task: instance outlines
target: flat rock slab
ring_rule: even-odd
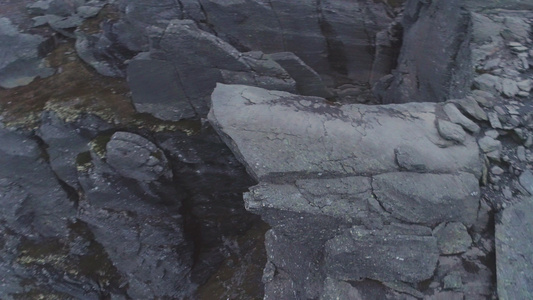
[[[528,198],[503,210],[500,216],[500,220],[496,225],[496,247],[497,281],[498,297],[503,300],[520,299],[532,299],[533,297],[533,263],[533,248],[531,242],[533,239],[533,198]]]
[[[247,86],[218,84],[212,95],[212,104],[209,116],[210,121],[254,177],[259,180],[278,177],[282,175],[315,174],[325,173],[342,175],[349,174],[377,174],[401,170],[396,161],[395,149],[403,146],[410,149],[416,149],[416,156],[425,164],[425,169],[441,173],[464,171],[480,176],[481,166],[477,144],[471,136],[467,136],[463,145],[452,145],[440,136],[435,125],[436,115],[436,105],[431,103],[415,103],[380,106],[350,105],[339,106],[331,104],[320,98],[299,96],[284,92],[272,91]]]
[[[384,208],[388,212],[394,217],[404,222],[434,226],[439,223],[456,221],[471,225],[475,222],[479,205],[480,192],[478,179],[470,173],[446,174],[431,174],[398,172],[374,176],[373,181],[374,192],[378,200]]]
[[[431,235],[430,229],[426,227],[410,226],[401,227],[393,226],[385,226],[383,230],[369,230],[355,226],[347,232],[334,238],[326,243],[326,251],[327,271],[328,275],[334,278],[344,280],[358,280],[362,278],[369,278],[381,281],[391,281],[418,282],[432,277],[439,257],[436,238]]]
[[[354,176],[334,179],[311,179],[297,180],[295,185],[285,184],[260,184],[251,188],[249,193],[245,196],[245,201],[247,209],[261,214],[261,210],[272,208],[273,209],[320,215],[325,215],[351,222],[355,220],[361,220],[367,217],[367,199],[371,197],[371,178]]]

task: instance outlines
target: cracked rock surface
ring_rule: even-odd
[[[333,105],[320,98],[303,96],[246,86],[219,84],[213,93],[209,120],[228,145],[259,183],[244,196],[247,209],[262,216],[272,227],[270,234],[279,238],[267,238],[267,246],[291,252],[286,247],[306,248],[306,261],[313,261],[317,266],[298,273],[277,256],[269,256],[268,268],[273,268],[275,275],[266,281],[266,298],[285,294],[284,290],[291,288],[295,293],[309,298],[318,297],[329,280],[356,281],[365,278],[391,284],[396,291],[402,292],[402,285],[396,287],[393,283],[402,283],[413,289],[417,283],[431,279],[436,271],[439,256],[463,252],[443,249],[455,249],[457,241],[452,238],[439,238],[447,233],[433,235],[431,230],[440,224],[459,224],[474,231],[487,226],[487,218],[479,218],[489,211],[481,206],[479,183],[482,165],[479,148],[473,136],[465,133],[464,144],[456,144],[442,137],[436,127],[444,108],[439,104],[427,103],[381,106],[347,105],[339,106]]]

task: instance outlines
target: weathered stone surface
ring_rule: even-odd
[[[4,208],[0,213],[0,220],[6,222],[6,226],[19,234],[31,236],[38,238],[54,238],[68,235],[68,220],[75,216],[74,204],[69,200],[69,196],[61,187],[60,183],[53,172],[44,160],[45,156],[37,142],[24,133],[12,132],[6,129],[0,129],[0,181],[0,202]]]
[[[376,197],[385,210],[395,218],[406,222],[431,226],[444,222],[461,222],[469,226],[475,223],[479,204],[480,193],[478,179],[473,175],[468,173],[450,174],[426,174],[400,172],[396,173],[388,173],[374,176],[372,183]]]
[[[76,31],[75,34],[76,41],[75,46],[78,56],[85,62],[95,69],[99,73],[105,76],[114,77],[125,77],[125,65],[124,63],[126,59],[130,59],[133,55],[127,52],[123,53],[119,51],[115,51],[115,47],[112,47],[113,43],[105,34],[95,35],[89,35],[80,31]]]
[[[319,75],[313,69],[308,66],[296,55],[290,52],[281,52],[268,55],[268,57],[281,65],[296,82],[296,87],[299,94],[310,96],[316,96],[326,98],[333,96],[333,94],[327,89]]]
[[[286,292],[295,296],[300,299],[310,299],[317,298],[320,292],[323,279],[319,271],[321,267],[321,242],[317,240],[312,236],[302,237],[301,241],[291,239],[274,229],[270,229],[265,236],[265,244],[268,258],[267,267],[274,269],[266,274],[266,290],[271,289],[269,295],[284,294],[283,288],[278,287],[276,282],[285,281],[279,273],[286,273],[289,277],[292,284]]]
[[[132,93],[132,100],[136,110],[142,113],[149,113],[160,119],[165,120],[177,121],[181,119],[194,117],[196,114],[187,97],[182,88],[180,79],[173,65],[165,61],[153,59],[134,59],[128,64],[127,73],[128,84]]]
[[[520,175],[519,180],[521,186],[528,192],[532,195],[533,195],[533,175],[530,170],[526,170]]]
[[[486,73],[479,76],[474,79],[474,86],[481,90],[492,93],[497,93],[497,91],[501,89],[501,82],[499,77],[489,74]]]
[[[467,34],[470,22],[469,17],[461,8],[463,0],[438,0],[429,2],[415,1],[407,1],[405,5],[402,22],[404,33],[397,68],[393,73],[394,77],[385,87],[386,91],[378,94],[383,103],[401,103],[414,101],[425,102],[441,102],[451,98],[461,98],[470,87],[471,77],[470,55]],[[419,51],[424,48],[424,52]]]
[[[435,270],[438,258],[437,240],[431,236],[430,229],[425,227],[418,228],[386,226],[381,230],[369,230],[358,227],[353,227],[345,233],[334,238],[326,243],[326,251],[327,273],[330,277],[343,280],[358,280],[362,278],[369,278],[381,281],[392,281],[417,282],[430,278]]]
[[[501,86],[500,92],[504,95],[508,97],[512,97],[516,95],[519,91],[519,89],[516,82],[514,80],[506,78],[507,79],[503,79],[500,86]]]
[[[168,180],[153,181],[148,185],[142,181],[153,180],[160,174],[155,172],[144,163],[149,157],[153,145],[143,138],[129,133],[117,132],[107,144],[107,159],[113,168],[101,159],[97,153],[91,151],[90,167],[79,172],[79,179],[84,195],[79,218],[88,225],[96,241],[104,247],[117,271],[127,285],[127,295],[133,298],[185,298],[193,292],[194,285],[191,284],[190,275],[192,264],[192,247],[186,239],[183,230],[183,219],[178,212],[181,206],[181,197]],[[133,169],[135,164],[141,169]]]
[[[40,138],[46,143],[51,167],[58,177],[70,186],[77,188],[79,187],[78,181],[78,177],[76,168],[78,155],[89,150],[89,142],[91,138],[91,134],[86,132],[85,136],[79,133],[74,126],[65,123],[59,119],[55,113],[49,112],[45,112],[41,118],[42,122],[38,132]],[[98,120],[92,120],[96,128]]]
[[[478,133],[480,129],[479,125],[478,125],[463,115],[455,105],[451,103],[447,103],[449,104],[445,104],[443,108],[444,110],[451,122],[455,123],[460,125],[467,130],[473,133]]]
[[[8,18],[0,17],[0,51],[2,54],[0,61],[0,87],[5,88],[12,88],[28,84],[38,77],[44,78],[54,74],[54,69],[48,67],[43,59],[44,53],[41,53],[41,46],[45,43],[45,39],[41,36],[18,32],[18,30],[11,22]]]
[[[500,151],[502,148],[501,142],[492,138],[488,136],[485,136],[478,141],[480,149],[485,153],[487,153],[495,151]]]
[[[497,279],[498,295],[500,299],[527,299],[533,297],[533,276],[531,272],[533,268],[533,254],[531,246],[531,241],[533,238],[533,199],[527,198],[503,210],[496,225],[496,249]]]
[[[433,234],[437,239],[438,246],[441,254],[446,255],[457,254],[461,253],[466,252],[472,243],[472,239],[468,233],[466,227],[462,223],[456,222],[452,222],[448,223],[443,223],[438,226],[434,229]]]
[[[477,102],[474,98],[469,96],[465,98],[454,101],[456,103],[469,115],[474,118],[480,121],[486,121],[488,120],[486,112],[479,106]]]
[[[447,142],[440,137],[434,124],[435,118],[435,105],[426,103],[389,106],[346,105],[339,107],[331,105],[318,98],[297,96],[288,93],[265,90],[251,87],[231,85],[218,85],[212,96],[212,104],[209,119],[217,130],[221,132],[230,146],[254,177],[259,179],[277,177],[281,174],[314,173],[326,172],[340,174],[368,174],[399,170],[395,157],[395,149],[403,145],[418,149],[427,168],[439,172],[462,170],[478,175],[481,173],[477,147],[472,138],[468,137],[464,145],[443,148],[438,145]]]
[[[179,94],[188,101],[197,114],[206,114],[208,110],[208,97],[218,82],[245,84],[271,89],[296,92],[295,82],[287,72],[276,62],[268,58],[261,52],[257,51],[245,53],[241,53],[231,45],[214,35],[202,30],[191,20],[171,20],[165,28],[153,28],[151,35],[153,42],[150,51],[150,59],[159,60],[163,63],[167,63],[169,71],[175,70],[174,80],[176,89],[172,94]],[[155,115],[162,115],[153,109]]]
[[[371,189],[370,178],[366,177],[344,177],[346,178],[326,179],[301,179],[296,181],[295,185],[281,184],[262,184],[252,187],[245,198],[245,204],[248,210],[252,211],[259,214],[263,214],[263,210],[273,209],[315,215],[324,215],[339,219],[345,222],[360,222],[367,218],[368,207],[367,206],[367,201],[371,196]]]
[[[464,142],[466,138],[466,134],[462,127],[459,125],[443,120],[438,120],[438,124],[437,127],[440,135],[444,138],[448,140],[451,140],[459,143],[463,143]]]
[[[162,177],[170,178],[172,176],[167,159],[164,153],[152,143],[146,139],[138,135],[126,132],[115,132],[106,145],[106,160],[108,164],[114,168],[117,172],[123,176],[141,181],[151,181],[156,180]]]

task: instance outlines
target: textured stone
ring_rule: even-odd
[[[521,186],[528,192],[532,195],[533,195],[533,175],[530,170],[526,170],[520,175],[519,180]]]
[[[0,51],[3,55],[0,59],[0,87],[5,88],[12,88],[28,84],[38,77],[44,78],[54,74],[54,69],[47,67],[43,58],[42,47],[45,43],[45,39],[41,36],[24,33],[19,33],[17,28],[11,22],[8,18],[0,17]]]
[[[431,234],[428,227],[424,235],[422,226],[419,230],[413,230],[408,226],[402,227],[386,226],[381,230],[369,230],[358,227],[353,227],[345,233],[330,240],[326,243],[326,252],[327,272],[329,276],[343,280],[358,280],[362,278],[369,278],[381,281],[393,281],[418,282],[432,277],[438,258],[438,251],[436,239]],[[420,235],[414,235],[418,231]]]
[[[530,197],[506,208],[500,213],[499,218],[496,224],[496,253],[497,285],[498,295],[500,299],[528,299],[533,297],[533,276],[530,270],[533,269],[533,250],[531,246],[531,241],[533,238],[533,201]]]
[[[141,181],[152,181],[164,177],[171,178],[171,173],[167,159],[164,153],[152,143],[144,138],[138,135],[126,132],[116,132],[111,138],[109,142],[105,145],[107,151],[106,156],[107,163],[123,176]]]
[[[487,153],[495,151],[501,151],[502,147],[501,142],[488,136],[485,136],[478,141],[480,149],[485,153]]]
[[[439,120],[437,126],[440,135],[444,138],[448,140],[451,140],[459,143],[463,143],[464,142],[466,138],[466,134],[462,127],[459,125],[443,120]]]
[[[184,91],[177,73],[173,65],[165,61],[148,59],[135,59],[128,64],[127,73],[127,78],[132,94],[132,100],[136,110],[141,113],[149,113],[163,120],[177,121],[186,118],[193,118],[196,114],[187,97]]]
[[[327,89],[319,75],[313,69],[308,66],[296,55],[290,52],[284,52],[280,53],[274,53],[267,56],[281,65],[296,82],[296,87],[299,94],[310,96],[316,96],[324,98],[328,98],[334,95]]]
[[[445,104],[443,108],[444,110],[451,122],[455,123],[460,125],[467,130],[473,133],[477,133],[480,129],[479,125],[478,125],[463,115],[455,105],[451,103],[447,103],[449,104]]]
[[[256,178],[277,177],[284,173],[306,172],[311,173],[329,172],[341,174],[376,173],[399,170],[395,157],[395,149],[401,146],[409,146],[417,150],[428,169],[443,172],[454,170],[463,170],[477,175],[481,173],[477,147],[469,136],[463,145],[452,146],[444,148],[439,146],[446,141],[440,137],[434,124],[435,118],[435,105],[414,103],[394,106],[373,106],[355,105],[333,106],[318,98],[298,96],[283,92],[271,91],[251,87],[231,85],[218,85],[212,96],[212,103],[209,120],[217,130],[222,132],[227,143],[246,166],[250,173]]]
[[[467,229],[462,223],[456,222],[449,223],[443,223],[438,226],[434,229],[433,234],[437,239],[438,246],[441,254],[444,255],[459,254],[467,251],[472,244],[472,240],[469,234],[468,235]]]
[[[475,224],[478,209],[480,192],[477,178],[470,173],[448,174],[425,174],[401,172],[397,173],[388,173],[374,176],[372,182],[375,194],[382,207],[393,217],[406,222],[434,226],[439,223],[446,222],[461,222],[468,225]]]
[[[464,110],[467,114],[476,119],[480,121],[486,121],[488,120],[486,112],[481,108],[473,97],[467,97],[462,99],[454,101],[454,102],[458,104],[462,110]]]

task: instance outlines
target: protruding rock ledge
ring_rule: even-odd
[[[482,166],[476,138],[464,131],[461,144],[451,141],[437,129],[438,124],[449,122],[440,104],[424,103],[373,106],[357,105],[340,106],[317,97],[310,97],[246,86],[218,84],[213,94],[209,120],[235,154],[259,182],[244,198],[247,209],[262,216],[272,227],[270,237],[265,240],[270,252],[264,279],[268,295],[285,295],[291,290],[308,298],[317,298],[329,279],[355,281],[366,278],[380,281],[398,291],[421,295],[406,283],[417,283],[433,277],[440,254],[465,252],[471,245],[466,243],[459,248],[445,236],[438,239],[431,230],[440,224],[462,224],[465,241],[471,240],[467,229],[475,231],[486,226],[486,208],[480,204],[479,180]],[[286,253],[298,253],[306,258],[294,257]],[[300,268],[298,272],[291,271],[290,266]],[[312,261],[312,266],[302,267]],[[454,105],[459,115],[465,118]]]

